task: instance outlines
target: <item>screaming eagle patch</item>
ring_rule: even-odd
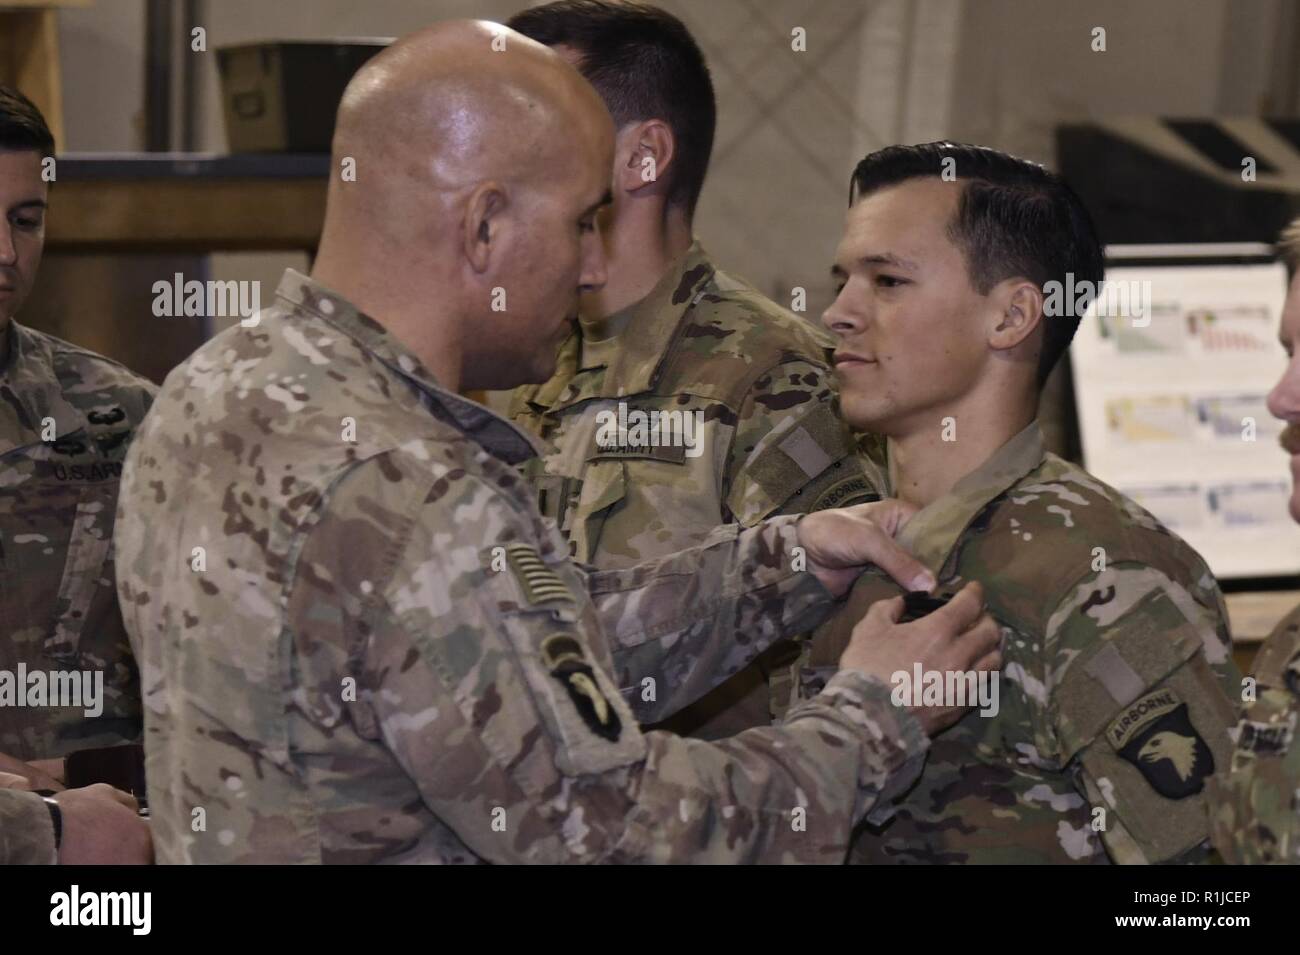
[[[1206,778],[1214,773],[1214,761],[1212,753],[1191,722],[1187,707],[1173,690],[1167,688],[1154,691],[1133,702],[1107,728],[1107,739],[1121,757],[1136,767],[1153,789],[1166,798],[1183,799],[1201,792]]]
[[[580,643],[572,637],[561,635],[547,637],[541,644],[542,659],[547,669],[567,690],[580,716],[592,731],[611,742],[617,741],[621,733],[621,721],[617,712],[603,693]]]

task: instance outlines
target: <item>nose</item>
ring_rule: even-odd
[[[867,322],[859,304],[853,300],[854,283],[851,279],[841,289],[832,303],[823,313],[821,319],[823,326],[830,332],[840,337],[846,337],[862,330]]]
[[[596,292],[603,288],[607,281],[607,261],[603,238],[598,223],[585,235],[581,250],[582,260],[579,282],[583,293]]]
[[[7,218],[0,222],[0,266],[14,266],[17,262],[17,255],[16,244],[13,239],[13,227]]]
[[[1267,404],[1270,413],[1279,419],[1291,422],[1300,422],[1300,351],[1297,351],[1290,360],[1283,376],[1268,395]]]

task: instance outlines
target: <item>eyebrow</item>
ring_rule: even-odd
[[[583,218],[593,213],[602,207],[612,203],[612,190],[607,189],[603,196],[596,202],[586,208],[582,214]]]
[[[43,209],[47,209],[48,205],[47,201],[42,199],[30,199],[18,203],[10,208],[11,212],[30,207],[37,207]]]
[[[857,264],[868,267],[882,265],[899,268],[911,271],[916,271],[918,266],[910,260],[888,253],[864,256],[856,260]],[[831,267],[832,276],[837,277],[845,275],[845,271],[840,265],[836,264]]]

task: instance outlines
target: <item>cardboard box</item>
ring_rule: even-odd
[[[348,81],[365,62],[390,43],[390,39],[374,38],[327,41],[271,41],[220,48],[217,52],[228,146],[231,153],[256,152],[313,153],[329,152],[337,107]]]

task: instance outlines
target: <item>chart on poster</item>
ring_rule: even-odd
[[[1267,394],[1282,375],[1287,359],[1277,337],[1287,275],[1279,261],[1231,262],[1223,254],[1203,261],[1169,246],[1168,256],[1179,264],[1117,264],[1107,269],[1106,289],[1089,306],[1070,350],[1085,466],[1095,475],[1130,496],[1198,550],[1219,578],[1285,575],[1300,572],[1300,528],[1287,516],[1291,482],[1287,456],[1277,444],[1284,425],[1267,411]],[[1112,263],[1125,261],[1124,250],[1108,249]]]

